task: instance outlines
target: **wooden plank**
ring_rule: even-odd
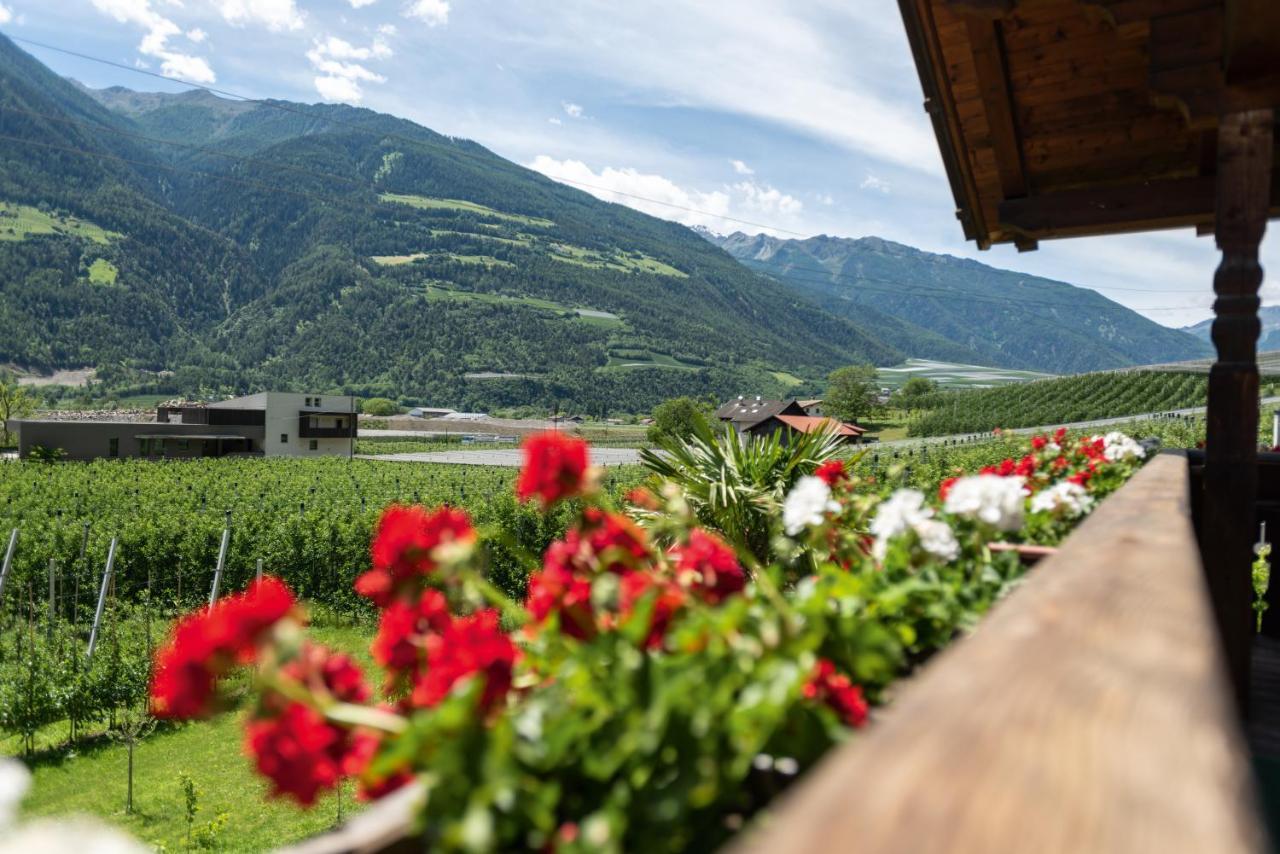
[[[749,852],[1056,852],[1197,854],[1265,850],[1247,756],[1230,699],[1190,518],[1186,460],[1166,454],[1153,460],[1090,518],[966,639],[944,652],[901,692],[881,721],[824,760],[735,850]]]
[[[1224,62],[1227,84],[1234,87],[1251,88],[1260,84],[1270,86],[1280,75],[1280,4],[1272,0],[1225,0]],[[1271,105],[1276,106],[1280,104],[1272,100]]]

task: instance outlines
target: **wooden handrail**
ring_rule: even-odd
[[[864,852],[1152,852],[1259,851],[1265,847],[1245,746],[1235,714],[1190,515],[1186,460],[1161,454],[1107,501],[966,639],[948,649],[908,683],[869,730],[829,756],[734,847],[745,852],[859,851]]]

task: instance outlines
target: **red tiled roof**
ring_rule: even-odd
[[[846,436],[860,436],[866,431],[862,428],[827,417],[783,415],[777,415],[777,419],[797,431],[808,434],[823,429],[829,429],[829,425],[835,425],[837,435]]]

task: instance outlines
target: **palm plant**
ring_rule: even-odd
[[[654,476],[679,486],[702,524],[720,531],[737,549],[746,551],[764,564],[773,558],[771,540],[783,500],[797,480],[840,453],[842,443],[833,430],[783,436],[779,431],[767,436],[745,437],[727,429],[719,436],[703,424],[688,438],[667,437],[657,442],[657,447],[641,450],[641,462]]]

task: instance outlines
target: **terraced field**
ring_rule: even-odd
[[[103,228],[95,223],[72,216],[42,211],[35,207],[0,201],[0,241],[23,241],[33,236],[48,235],[57,235],[83,238],[105,246],[121,236]]]

